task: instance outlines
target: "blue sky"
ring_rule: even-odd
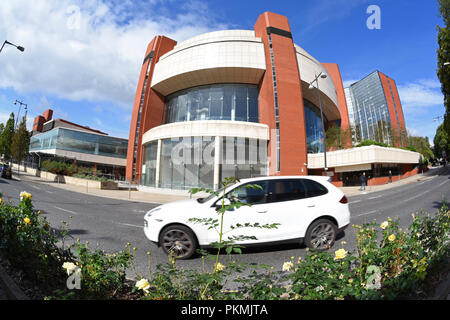
[[[443,98],[436,75],[437,25],[442,25],[436,0],[367,0],[242,1],[154,0],[145,1],[117,0],[35,0],[31,6],[29,0],[3,0],[0,9],[0,41],[8,40],[26,48],[23,53],[7,45],[0,54],[0,122],[5,122],[11,112],[18,113],[18,107],[12,103],[17,99],[28,104],[28,128],[32,126],[33,118],[48,108],[54,109],[54,118],[61,118],[104,131],[113,136],[128,138],[132,107],[140,68],[147,44],[156,35],[165,35],[175,40],[180,41],[204,32],[227,29],[252,29],[261,12],[270,11],[287,16],[295,42],[320,61],[338,63],[345,85],[358,80],[377,69],[396,80],[400,95],[407,127],[413,135],[429,136],[431,144],[439,122],[433,119],[444,114]],[[381,29],[369,30],[365,24],[369,16],[365,11],[370,5],[379,5],[381,12]]]

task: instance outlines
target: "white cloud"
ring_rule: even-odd
[[[149,2],[92,0],[72,1],[67,0],[49,1],[40,1],[17,0],[13,1],[2,1],[0,13],[0,33],[9,41],[26,48],[23,54],[10,46],[5,47],[1,54],[0,88],[11,88],[20,93],[36,92],[69,100],[110,101],[128,109],[132,107],[141,65],[147,45],[154,36],[163,34],[175,40],[180,41],[197,34],[225,27],[210,20],[211,15],[204,14],[208,9],[205,5],[193,0],[178,4],[186,7],[186,13],[170,16],[156,11],[152,5],[160,0],[153,0]]]
[[[350,86],[352,84],[360,80],[355,79],[353,80],[344,80],[343,83],[344,88],[346,88]]]
[[[354,9],[366,4],[370,3],[370,0],[336,0],[332,1],[324,0],[316,0],[314,6],[308,11],[306,16],[305,27],[303,33],[309,32],[313,29],[322,24],[332,21],[341,20],[347,17]],[[361,12],[361,21],[365,22],[368,16],[365,11],[366,7]]]
[[[427,136],[431,144],[432,142],[439,123],[432,120],[435,116],[443,114],[444,110],[444,99],[440,89],[441,85],[439,81],[435,79],[420,79],[397,86],[408,130],[412,134],[416,136]]]
[[[442,94],[440,90],[440,84],[437,80],[431,79],[422,79],[417,81],[397,86],[402,104],[403,109],[408,109],[420,107],[423,108],[427,108],[431,106],[443,105],[444,99]]]

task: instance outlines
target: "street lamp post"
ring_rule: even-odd
[[[5,40],[0,49],[0,53],[5,45],[6,44],[16,47],[19,51],[23,52],[24,51],[24,47],[20,46],[18,46],[6,40]]]
[[[317,75],[316,75],[314,80],[309,83],[309,89],[314,89],[313,82],[316,82],[317,86],[317,90],[319,103],[320,112],[322,129],[323,140],[324,158],[324,168],[325,176],[328,176],[327,173],[328,168],[327,167],[326,146],[326,137],[324,124],[321,99],[320,94],[318,78],[319,80],[319,77],[323,79],[327,78],[326,74],[322,72],[321,72]]]
[[[14,105],[19,104],[19,110],[17,116],[15,126],[15,130],[17,127],[17,122],[19,117],[20,111],[21,106],[24,105],[25,111],[25,116],[26,118],[27,110],[27,104],[26,104],[21,101],[16,100],[14,103]]]

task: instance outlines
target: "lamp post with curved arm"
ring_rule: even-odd
[[[317,75],[316,75],[315,79],[309,83],[309,89],[314,89],[313,82],[316,82],[317,86],[318,97],[320,110],[322,128],[324,155],[324,166],[325,176],[327,176],[327,172],[328,168],[327,167],[326,146],[326,142],[325,140],[326,136],[324,124],[322,108],[322,104],[320,95],[319,84],[319,80],[318,82],[319,77],[323,79],[327,78],[326,74],[322,72],[321,72]]]
[[[16,47],[19,51],[23,52],[24,51],[24,47],[20,46],[18,46],[6,40],[5,40],[0,49],[0,53],[3,49],[3,48],[5,45],[6,44]]]

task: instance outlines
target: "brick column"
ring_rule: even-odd
[[[301,81],[295,49],[288,20],[285,16],[265,11],[258,19],[254,27],[256,36],[261,38],[264,44],[266,60],[266,71],[260,85],[258,102],[259,106],[259,122],[267,124],[274,134],[270,138],[268,150],[270,159],[269,164],[269,175],[303,175],[307,174],[305,163],[307,162],[307,150],[303,100],[301,88]]]

